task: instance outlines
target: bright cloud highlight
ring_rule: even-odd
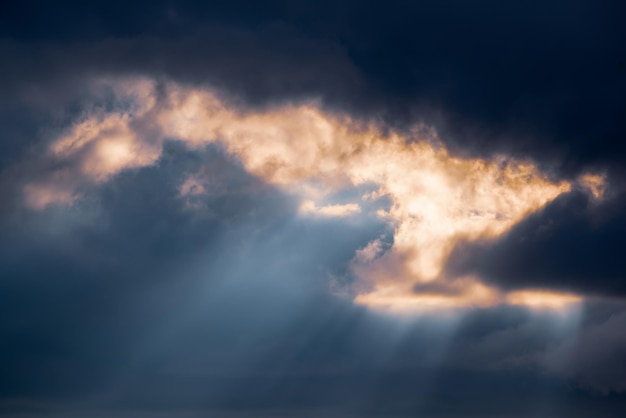
[[[504,294],[482,282],[479,277],[445,277],[442,269],[456,242],[499,237],[528,215],[574,187],[573,182],[552,180],[531,163],[501,156],[492,160],[460,158],[450,155],[431,129],[417,127],[410,133],[393,132],[385,134],[377,124],[325,111],[314,103],[294,104],[259,110],[236,106],[208,88],[192,88],[169,82],[158,89],[155,82],[145,79],[108,81],[119,102],[132,105],[121,106],[119,111],[97,111],[86,115],[51,144],[48,156],[64,166],[51,177],[28,184],[24,190],[27,204],[37,210],[53,204],[67,204],[76,199],[79,188],[104,182],[124,170],[135,169],[155,164],[160,157],[165,139],[177,139],[193,150],[216,142],[241,161],[247,171],[303,198],[299,211],[303,216],[348,217],[361,212],[359,201],[342,204],[321,204],[319,199],[333,192],[364,185],[374,185],[375,191],[362,199],[390,198],[391,206],[376,214],[393,226],[393,245],[385,250],[378,239],[357,252],[350,268],[357,279],[355,302],[380,308],[431,309],[487,306],[502,303],[549,306],[579,301],[575,296],[541,293]],[[586,188],[597,200],[604,194],[605,182],[603,177],[587,173],[577,183]],[[188,179],[180,188],[181,195],[203,194],[206,189],[194,179]]]

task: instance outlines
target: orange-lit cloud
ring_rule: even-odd
[[[128,110],[88,115],[53,143],[50,149],[53,158],[71,161],[72,174],[92,183],[102,182],[124,170],[152,165],[159,159],[164,138],[176,138],[191,148],[199,148],[211,143],[219,143],[241,162],[247,171],[302,198],[300,213],[304,215],[348,217],[362,210],[358,202],[320,205],[318,199],[341,189],[368,184],[375,185],[376,190],[362,199],[390,198],[391,206],[377,215],[394,227],[393,245],[384,251],[379,239],[370,243],[356,254],[351,266],[356,278],[356,302],[377,307],[421,307],[444,308],[482,306],[504,303],[532,306],[556,304],[561,295],[501,294],[475,278],[449,278],[442,275],[444,263],[457,241],[499,237],[533,212],[572,188],[573,182],[551,180],[532,163],[502,156],[492,159],[464,159],[450,155],[431,129],[420,127],[409,133],[385,133],[375,124],[324,111],[313,103],[283,106],[260,110],[245,109],[232,104],[209,89],[189,88],[170,83],[158,95],[154,84],[148,80],[123,81],[114,84],[114,90],[135,104]],[[38,209],[55,202],[54,183],[42,182],[29,184],[27,204]],[[603,196],[606,180],[599,175],[586,174],[577,181],[597,199]],[[189,178],[180,188],[181,195],[204,193],[203,185]],[[57,200],[70,202],[74,195],[66,186]]]
[[[24,192],[26,204],[30,207],[37,210],[41,210],[49,206],[56,205],[68,205],[74,202],[78,198],[72,187],[68,187],[62,182],[57,183],[53,182],[48,182],[46,183],[37,183],[25,185]]]
[[[580,296],[572,294],[537,290],[524,290],[512,292],[507,295],[506,301],[510,304],[528,306],[537,309],[549,309],[559,310],[571,305],[579,303],[583,300]]]
[[[360,206],[354,203],[346,204],[338,204],[321,206],[317,206],[314,201],[308,200],[302,203],[299,208],[299,213],[307,215],[314,215],[328,217],[346,217],[360,212],[361,210]]]
[[[578,183],[582,186],[589,190],[593,196],[597,199],[601,199],[604,195],[606,191],[607,184],[606,183],[606,179],[604,175],[592,174],[588,173],[581,175],[578,179]]]

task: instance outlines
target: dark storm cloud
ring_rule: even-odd
[[[626,313],[617,311],[610,315],[606,320],[593,322],[582,329],[579,335],[575,337],[571,336],[545,355],[543,362],[551,369],[559,373],[582,382],[586,386],[606,394],[613,392],[623,391],[626,386],[626,365],[623,360],[623,354],[626,349],[626,339],[623,330],[626,325]]]
[[[148,332],[155,323],[170,314],[171,302],[177,295],[172,291],[172,300],[162,299],[159,306],[141,307],[142,301],[164,280],[174,280],[174,274],[192,262],[200,250],[209,251],[215,247],[227,223],[238,217],[246,217],[251,204],[249,196],[234,190],[231,202],[224,203],[223,197],[213,198],[212,209],[229,214],[220,218],[200,218],[186,215],[176,189],[186,168],[193,169],[194,161],[179,154],[176,164],[164,157],[160,169],[122,176],[111,185],[90,195],[70,210],[49,211],[42,215],[15,212],[3,220],[1,269],[2,273],[2,333],[3,395],[45,394],[51,390],[61,395],[89,389],[110,374],[115,374],[123,352],[128,349],[137,331]],[[243,172],[231,169],[230,178],[246,178]],[[204,157],[206,162],[219,161],[219,156],[210,155]],[[183,295],[186,289],[182,283],[178,289]],[[259,214],[264,207],[255,205]]]
[[[608,172],[610,185],[618,192],[622,191],[626,153],[622,146],[625,135],[626,59],[624,24],[619,20],[623,7],[616,1],[530,2],[518,5],[487,1],[469,4],[459,1],[429,2],[314,2],[268,2],[261,8],[250,2],[162,2],[146,10],[146,2],[131,3],[111,1],[89,6],[68,3],[40,4],[15,3],[6,6],[0,48],[4,63],[1,74],[3,132],[1,165],[6,166],[53,132],[66,126],[84,102],[80,100],[93,76],[139,74],[217,86],[249,105],[311,97],[322,97],[323,104],[400,126],[422,121],[435,125],[443,141],[460,153],[491,154],[502,152],[533,159],[557,175],[571,176],[586,168]],[[603,241],[592,247],[600,249],[620,239],[621,218],[614,216],[615,228],[606,223],[604,236],[578,234],[583,242]],[[604,263],[609,269],[615,260]],[[545,280],[538,285],[551,286]]]
[[[148,9],[145,3],[103,2],[91,6],[63,3],[30,5],[23,3],[6,5],[2,35],[9,43],[2,47],[6,62],[3,78],[60,75],[84,72],[155,72],[174,77],[210,82],[257,100],[292,98],[297,95],[323,96],[330,105],[352,108],[394,122],[413,122],[420,119],[435,124],[446,141],[462,150],[477,153],[507,151],[555,163],[566,173],[576,172],[583,166],[611,163],[617,171],[626,154],[623,148],[626,77],[623,16],[623,5],[613,1],[533,2],[514,4],[493,1],[467,2],[452,0],[440,2],[270,2],[259,8],[254,2],[162,2]]]
[[[363,107],[391,118],[425,118],[439,124],[449,142],[480,150],[490,144],[489,153],[505,148],[531,156],[548,152],[550,157],[575,167],[588,161],[599,162],[624,154],[616,142],[624,133],[621,121],[625,83],[623,29],[618,17],[621,7],[615,2],[571,2],[564,8],[559,1],[526,3],[522,6],[486,1],[471,4],[457,1],[411,3],[407,2],[343,2],[339,5],[322,2],[271,2],[259,8],[248,2],[202,4],[198,2],[164,3],[147,11],[144,3],[104,2],[95,6],[8,5],[3,38],[26,43],[3,51],[8,61],[16,61],[18,74],[68,72],[86,66],[98,71],[162,71],[169,75],[214,81],[253,97],[283,96],[297,94],[321,95],[344,106]],[[37,57],[48,65],[36,65]]]
[[[623,297],[626,293],[626,284],[622,250],[626,245],[626,221],[624,217],[626,201],[622,195],[600,204],[590,202],[587,195],[575,191],[558,198],[541,211],[528,217],[504,236],[494,241],[459,244],[448,260],[448,269],[453,274],[475,273],[504,288],[545,288],[616,297]]]
[[[385,231],[385,225],[327,219],[297,219],[295,201],[249,175],[218,148],[211,147],[198,155],[171,141],[157,166],[124,173],[111,182],[94,189],[70,209],[20,212],[3,224],[0,305],[0,356],[2,368],[0,411],[8,415],[29,412],[34,416],[143,416],[264,416],[314,414],[329,416],[401,416],[418,412],[426,416],[466,416],[469,407],[479,416],[504,414],[516,404],[517,416],[586,416],[599,410],[609,417],[623,405],[623,396],[606,400],[564,385],[558,376],[569,376],[569,362],[554,368],[556,377],[546,378],[528,371],[543,354],[543,347],[560,341],[543,321],[536,323],[522,310],[494,310],[456,326],[454,320],[433,319],[415,323],[374,315],[328,294],[327,273],[341,274],[355,250]],[[229,187],[215,190],[190,202],[178,194],[186,176],[215,168]],[[592,378],[595,390],[618,390],[618,381],[593,374],[601,360],[592,353],[584,356],[593,367],[582,367],[572,378]],[[500,369],[525,350],[529,360],[517,369]],[[487,373],[476,368],[478,358],[495,368]]]
[[[50,209],[40,213],[17,211],[3,218],[0,265],[2,273],[0,304],[0,355],[3,372],[0,388],[3,398],[50,397],[61,399],[87,396],[110,387],[126,374],[147,367],[171,351],[186,350],[176,339],[184,337],[185,344],[205,326],[210,328],[200,333],[199,354],[236,341],[241,332],[255,337],[283,324],[294,303],[312,303],[327,293],[328,282],[323,278],[347,263],[355,249],[381,233],[382,225],[354,222],[349,225],[323,220],[303,222],[296,219],[297,205],[291,199],[250,176],[218,149],[211,148],[201,154],[192,153],[173,143],[167,145],[158,167],[123,174],[110,183],[92,191],[69,210]],[[215,167],[229,187],[223,192],[208,191],[207,196],[197,196],[193,203],[178,194],[186,176]],[[221,374],[231,371],[226,360],[218,356],[206,367]],[[340,235],[332,241],[327,240],[331,230]],[[199,365],[187,363],[190,371]]]
[[[0,14],[0,321],[0,416],[205,416],[484,416],[620,416],[625,406],[623,357],[624,307],[599,302],[562,323],[507,307],[475,312],[460,321],[437,318],[414,322],[377,316],[329,294],[334,279],[350,281],[346,269],[355,252],[390,228],[365,217],[350,221],[296,216],[299,202],[249,174],[217,147],[194,153],[172,140],[156,165],[126,172],[85,192],[82,199],[69,207],[30,211],[17,204],[17,189],[37,171],[45,171],[37,155],[89,105],[95,77],[137,75],[196,84],[208,83],[249,107],[319,97],[323,105],[401,128],[423,121],[435,126],[444,142],[461,154],[485,155],[503,152],[536,160],[558,176],[575,176],[585,167],[607,172],[612,189],[605,202],[597,204],[575,191],[558,199],[495,242],[474,242],[459,246],[448,262],[450,273],[477,273],[503,289],[550,288],[604,296],[625,296],[622,250],[626,231],[624,187],[626,92],[624,5],[610,1],[473,2],[329,1],[132,2],[111,0],[90,2],[4,2]],[[204,194],[181,196],[181,187],[188,175],[203,175],[218,174],[225,184]],[[15,164],[35,156],[31,165]]]

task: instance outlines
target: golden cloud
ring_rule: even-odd
[[[361,212],[361,209],[359,205],[354,203],[346,204],[337,204],[333,205],[317,206],[313,200],[306,200],[299,206],[299,213],[307,215],[314,215],[328,217],[346,217]]]
[[[531,213],[572,188],[573,182],[552,180],[531,163],[501,156],[493,159],[463,159],[449,154],[432,129],[418,127],[410,133],[386,132],[374,123],[324,111],[314,103],[293,104],[260,110],[245,109],[232,104],[207,88],[188,88],[170,82],[158,96],[153,82],[142,80],[114,83],[114,90],[134,100],[133,110],[87,116],[51,145],[53,158],[73,161],[74,176],[82,176],[92,183],[102,182],[124,170],[148,166],[158,161],[164,138],[177,138],[191,148],[199,148],[211,143],[221,143],[249,172],[302,197],[300,213],[321,216],[350,216],[362,210],[357,202],[340,205],[319,205],[315,199],[347,187],[371,184],[377,189],[362,199],[390,198],[391,206],[377,214],[394,227],[393,245],[385,251],[377,239],[356,254],[351,266],[358,280],[356,302],[377,307],[406,308],[443,308],[492,305],[498,303],[534,305],[537,298],[522,294],[503,295],[475,278],[447,278],[442,275],[444,263],[457,241],[499,237]],[[28,186],[29,203],[37,209],[57,201],[48,197],[56,185],[42,182]],[[587,173],[579,178],[578,184],[588,189],[594,198],[601,198],[605,188],[605,178]],[[202,189],[186,182],[181,189],[181,194],[201,193]],[[548,299],[573,300],[569,297],[543,293],[540,298],[545,306]],[[65,186],[65,196],[74,196]]]

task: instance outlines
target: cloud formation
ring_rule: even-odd
[[[218,1],[178,0],[95,0],[88,3],[60,0],[53,2],[3,2],[0,27],[0,417],[269,417],[284,416],[365,417],[511,417],[622,418],[626,405],[623,329],[626,291],[623,252],[626,247],[625,47],[625,2],[598,0],[473,1],[329,0]]]
[[[384,220],[393,227],[392,245],[386,251],[368,251],[378,245],[374,241],[354,259],[351,268],[357,279],[354,289],[357,302],[377,307],[452,308],[512,303],[532,306],[550,306],[536,301],[554,297],[561,301],[578,301],[576,297],[552,295],[546,292],[505,295],[483,282],[480,276],[448,277],[444,274],[444,264],[457,242],[493,239],[501,236],[526,217],[574,187],[585,190],[595,199],[601,199],[605,183],[602,176],[586,173],[575,182],[550,178],[529,161],[521,161],[501,155],[493,159],[465,158],[451,156],[433,130],[423,126],[416,126],[408,133],[385,131],[375,123],[325,111],[314,103],[290,104],[258,110],[237,105],[209,88],[189,87],[171,82],[159,83],[150,79],[104,80],[114,97],[113,110],[98,109],[84,115],[50,145],[48,158],[62,167],[53,171],[49,177],[27,184],[24,189],[26,203],[37,210],[54,203],[68,204],[77,198],[78,189],[103,183],[121,172],[157,164],[166,139],[181,141],[187,148],[199,150],[210,144],[218,144],[240,161],[248,172],[301,198],[300,213],[345,217],[361,212],[359,202],[319,204],[315,202],[341,190],[370,185],[375,189],[361,196],[362,202],[387,197],[391,202],[390,207],[368,214]],[[203,185],[189,177],[180,188],[181,195],[198,195],[206,192]]]

